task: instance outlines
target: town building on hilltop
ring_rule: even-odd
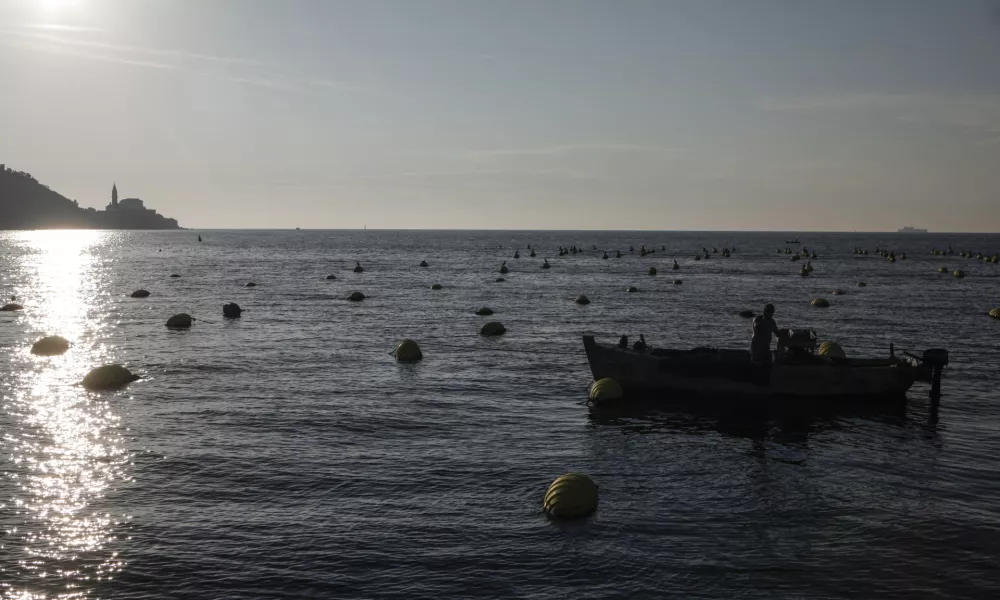
[[[155,212],[150,209],[146,209],[142,200],[138,198],[125,198],[119,202],[118,197],[118,193],[116,183],[113,183],[111,198],[111,202],[105,209],[110,212],[119,211],[146,211]]]

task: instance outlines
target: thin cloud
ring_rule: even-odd
[[[106,54],[95,53],[82,50],[72,49],[57,45],[30,41],[4,40],[0,38],[0,44],[12,47],[58,55],[67,56],[102,62],[163,70],[177,70],[176,65],[145,60],[128,58]]]
[[[540,169],[483,169],[477,170],[420,171],[359,175],[336,177],[311,183],[287,180],[271,180],[264,183],[264,187],[291,189],[321,189],[363,185],[391,184],[400,182],[419,183],[432,183],[436,181],[504,177],[539,177],[553,179],[576,180],[594,180],[599,179],[592,174],[568,171]]]
[[[38,24],[26,24],[16,25],[19,27],[31,30],[41,30],[67,32],[82,33],[102,33],[106,30],[90,27],[56,24],[52,24],[40,23]]]

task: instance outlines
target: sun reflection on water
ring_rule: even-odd
[[[121,438],[119,408],[125,396],[91,394],[76,386],[88,369],[107,360],[109,352],[102,341],[102,332],[109,324],[103,307],[110,270],[106,257],[112,234],[96,231],[43,231],[14,234],[0,239],[13,262],[8,261],[5,277],[14,282],[19,303],[24,304],[24,312],[7,318],[0,345],[9,349],[0,391],[0,473],[0,597],[5,599],[76,598],[91,596],[92,585],[117,573],[123,564],[111,548],[125,516],[112,514],[105,499],[108,493],[128,479],[128,457]],[[69,352],[57,357],[37,357],[30,354],[31,342],[44,335],[61,335],[74,343]]]

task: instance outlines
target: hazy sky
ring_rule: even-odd
[[[123,196],[135,196],[189,227],[665,229],[761,229],[892,230],[907,224],[939,231],[1000,231],[1000,1],[974,0],[487,0],[0,0],[0,162],[25,170],[82,205],[104,207],[114,180]]]

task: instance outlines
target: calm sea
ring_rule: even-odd
[[[1000,303],[1000,266],[955,256],[930,256],[933,247],[993,254],[1000,249],[1000,236],[725,233],[278,231],[126,232],[0,232],[0,295],[16,295],[26,310],[0,316],[0,598],[888,598],[1000,598],[1000,323],[986,314]],[[886,356],[890,342],[900,351],[946,346],[952,353],[939,412],[933,412],[919,383],[903,411],[814,416],[695,414],[666,410],[611,416],[592,413],[583,403],[590,376],[580,338],[585,332],[613,342],[623,333],[661,347],[749,347],[749,323],[736,313],[774,302],[780,327],[810,327],[854,356]],[[567,525],[550,522],[539,509],[545,489],[556,476],[571,471],[587,472],[600,485],[601,505],[592,519]],[[91,394],[73,386],[92,366],[122,362],[144,377],[119,393]],[[779,250],[794,235],[819,254],[809,278]],[[64,335],[76,345],[63,357],[34,358],[29,345],[47,333]],[[509,331],[503,338],[480,338],[479,306],[490,306]],[[405,337],[419,341],[426,359],[401,366],[388,353]],[[182,311],[199,319],[190,331],[168,331],[165,319]],[[735,246],[733,258],[695,262],[696,252]],[[238,321],[223,320],[221,304],[234,301],[250,310]],[[893,265],[873,254],[877,244],[908,255]],[[558,245],[585,247],[583,255],[558,257]],[[502,259],[511,267],[504,283],[494,282]],[[623,250],[623,258],[600,259],[602,250]],[[153,292],[147,300],[128,298],[139,287]],[[816,296],[832,301],[826,310],[809,306]],[[368,297],[359,304],[345,300],[356,289]],[[936,272],[964,268],[964,280]],[[582,292],[591,298],[589,307],[572,302]],[[642,259],[641,243],[658,251]]]

